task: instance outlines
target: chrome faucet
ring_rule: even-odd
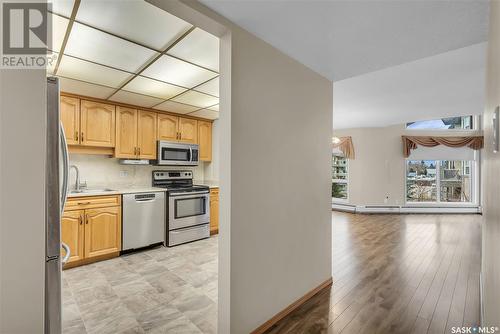
[[[73,190],[77,193],[81,192],[82,190],[81,191],[80,175],[78,167],[76,165],[72,165],[71,164],[70,169],[73,168],[75,169],[76,173],[75,190]]]

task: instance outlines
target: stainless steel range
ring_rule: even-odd
[[[210,233],[209,225],[210,221],[209,186],[193,185],[193,175],[191,171],[187,170],[181,171],[153,171],[152,175],[153,185],[155,187],[167,188],[167,194],[168,198],[166,206],[167,213],[166,226],[166,246],[173,246],[209,237]]]

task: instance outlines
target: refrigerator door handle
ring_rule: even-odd
[[[60,137],[62,149],[63,169],[63,181],[61,199],[61,215],[63,214],[68,192],[69,165],[68,148],[64,130],[62,124],[60,124]]]
[[[71,254],[69,246],[63,242],[61,242],[61,245],[63,249],[64,249],[66,254],[65,255],[61,262],[62,262],[62,265],[66,264],[69,259]]]

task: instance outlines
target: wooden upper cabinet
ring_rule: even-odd
[[[118,205],[117,207],[111,207],[85,210],[85,257],[88,258],[109,254],[121,251],[121,209]]]
[[[120,158],[136,158],[137,156],[138,122],[138,113],[136,109],[134,109],[118,106],[116,109],[116,136],[115,157]]]
[[[80,100],[77,98],[61,96],[60,101],[60,119],[63,125],[64,130],[68,146],[69,145],[78,145],[80,142]]]
[[[147,111],[139,110],[138,115],[138,130],[137,134],[138,142],[137,140],[139,151],[139,158],[144,159],[156,159],[156,149],[157,127],[157,113]]]
[[[195,144],[198,143],[198,135],[197,120],[193,119],[184,118],[180,117],[179,120],[179,139],[178,141],[186,143],[191,143]]]
[[[84,210],[77,210],[73,211],[65,211],[62,216],[61,223],[61,239],[65,244],[69,246],[70,250],[70,255],[69,260],[66,262],[69,263],[81,260],[84,258],[84,227],[83,223],[84,215]],[[64,251],[62,251],[61,256],[65,255]]]
[[[91,101],[81,100],[81,136],[80,141],[82,145],[97,147],[115,147],[115,105],[95,102]]]
[[[158,114],[158,140],[173,141],[177,141],[178,137],[178,131],[179,117],[163,114]]]
[[[199,159],[202,161],[212,161],[212,122],[198,121],[198,133],[199,155]]]

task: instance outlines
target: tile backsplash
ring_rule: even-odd
[[[150,186],[152,181],[151,178],[153,170],[189,170],[193,171],[195,180],[204,180],[204,163],[200,161],[200,165],[195,167],[187,167],[183,166],[177,167],[172,167],[148,165],[123,165],[119,163],[119,159],[103,156],[75,154],[70,154],[69,161],[71,165],[76,165],[79,169],[81,183],[86,181],[89,188],[104,186]],[[76,175],[73,169],[71,170],[69,180],[70,188],[74,187]]]

